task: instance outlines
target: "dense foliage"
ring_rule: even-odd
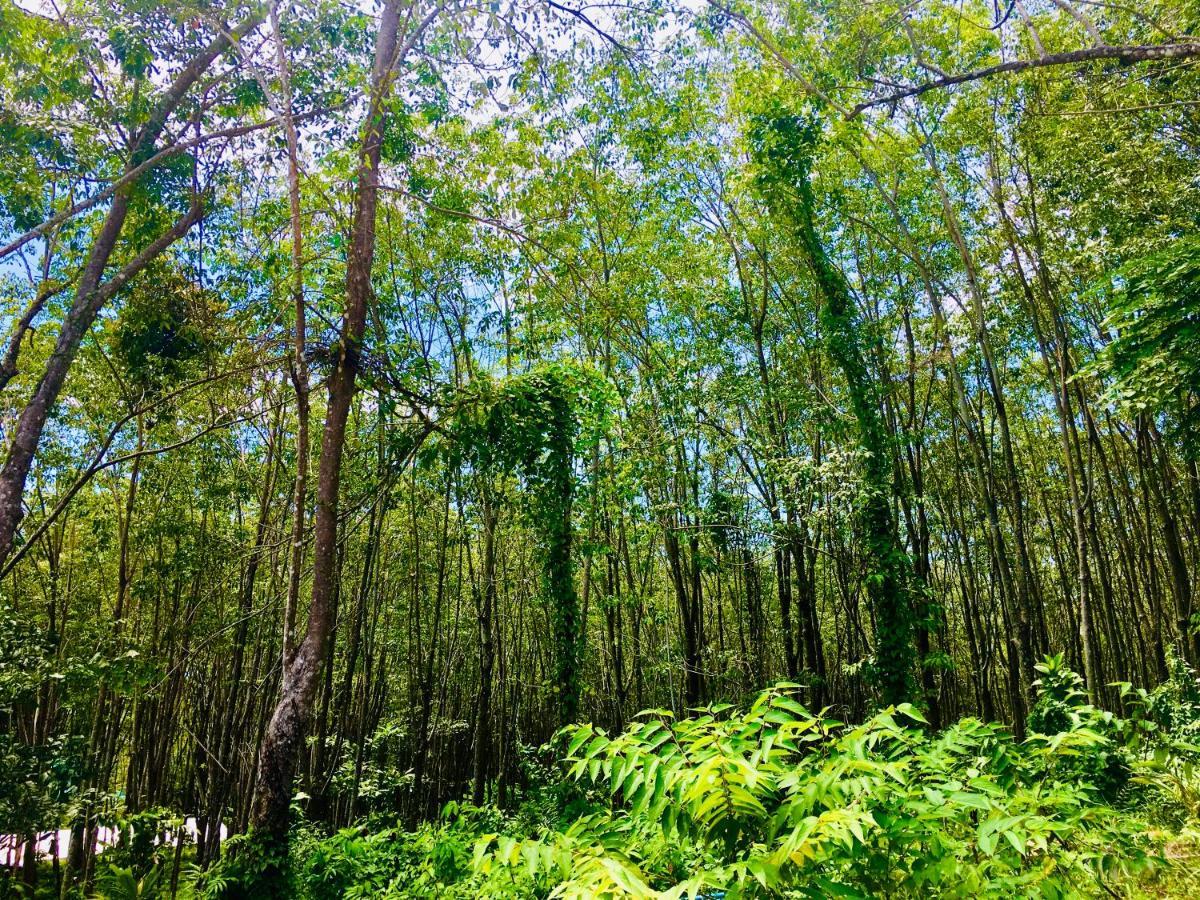
[[[451,455],[468,461],[483,479],[515,471],[524,474],[530,524],[538,539],[542,565],[542,600],[550,609],[554,641],[553,684],[561,722],[573,722],[578,714],[581,685],[581,665],[585,638],[572,561],[572,509],[575,491],[574,467],[578,442],[584,449],[597,445],[605,419],[606,387],[604,380],[561,363],[512,377],[497,387],[480,378],[458,399],[459,411],[449,434]]]
[[[1200,6],[1196,0],[878,0],[668,0],[454,3],[437,0],[0,0],[0,892],[53,896],[484,894],[1035,895],[1198,891],[1170,861],[1195,855],[1200,639]]]
[[[1167,846],[1166,833],[1147,823],[1168,816],[1191,822],[1190,796],[1161,774],[1192,766],[1200,749],[1190,741],[1200,723],[1199,685],[1193,672],[1177,660],[1173,679],[1141,697],[1128,720],[1094,708],[1077,688],[1078,678],[1053,657],[1039,666],[1043,677],[1027,740],[1016,743],[1006,728],[968,718],[935,733],[913,706],[888,708],[853,726],[810,713],[794,699],[797,685],[779,684],[742,709],[718,705],[677,721],[665,710],[646,712],[625,732],[612,736],[588,725],[565,729],[556,742],[561,768],[540,771],[514,814],[450,803],[437,820],[412,832],[375,820],[324,837],[307,830],[296,846],[296,895],[308,898],[457,896],[520,897],[963,897],[1155,895],[1166,884],[1181,892],[1195,886],[1187,859],[1196,851],[1196,832]],[[218,868],[207,885],[210,891],[229,890]]]

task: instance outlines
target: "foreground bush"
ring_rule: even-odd
[[[522,845],[497,838],[481,862],[483,870],[523,869],[536,879],[563,877],[565,896],[688,896],[717,889],[727,897],[777,895],[790,891],[816,896],[981,896],[991,894],[1065,896],[1125,879],[1156,862],[1144,824],[1105,805],[1100,785],[1077,778],[1077,769],[1063,762],[1089,757],[1112,739],[1083,726],[1015,745],[1004,728],[970,719],[930,736],[919,713],[908,705],[883,711],[861,725],[849,726],[811,714],[790,698],[786,684],[762,694],[745,714],[718,709],[675,723],[660,712],[614,739],[583,726],[569,740],[570,775],[593,788],[609,806],[559,835]]]
[[[1196,814],[1195,744],[1200,698],[1193,672],[1173,658],[1171,681],[1151,693],[1125,688],[1126,718],[1092,707],[1061,657],[1040,664],[1039,698],[1030,716],[1031,737],[1017,744],[1005,727],[967,718],[935,734],[912,705],[884,709],[862,724],[848,725],[809,711],[794,699],[798,687],[783,683],[761,694],[747,710],[719,704],[677,721],[665,710],[643,713],[626,732],[611,736],[587,724],[566,729],[557,740],[561,769],[517,815],[450,804],[441,820],[410,832],[371,824],[325,836],[301,829],[294,840],[293,891],[309,898],[424,897],[698,898],[803,897],[1027,897],[1128,896],[1142,885],[1155,897],[1170,891],[1162,878],[1176,878],[1170,857],[1189,857]]]

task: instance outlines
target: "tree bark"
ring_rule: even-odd
[[[102,284],[103,275],[120,238],[129,211],[133,182],[116,191],[78,283],[74,302],[65,319],[41,379],[19,417],[5,462],[0,471],[0,566],[12,550],[15,534],[23,515],[23,496],[25,483],[47,421],[53,409],[79,347],[104,303],[141,269],[182,236],[199,218],[203,208],[196,203],[172,228],[144,250],[109,282]],[[168,120],[197,81],[233,41],[245,36],[260,24],[262,16],[257,12],[232,32],[223,31],[179,73],[132,142],[127,170],[134,169],[153,154],[156,142]]]

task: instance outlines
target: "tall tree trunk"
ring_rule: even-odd
[[[853,297],[843,272],[831,261],[815,227],[815,200],[812,189],[804,123],[796,116],[772,119],[757,154],[766,174],[760,181],[771,204],[787,213],[821,299],[820,318],[827,353],[845,378],[864,459],[866,495],[860,515],[866,540],[867,562],[867,593],[875,618],[875,655],[883,702],[896,703],[909,699],[912,690],[913,620],[907,581],[907,559],[899,543],[892,505],[893,493],[892,456],[880,411],[879,392],[867,368]]]
[[[354,215],[346,271],[346,298],[334,371],[329,378],[327,407],[318,471],[311,598],[306,634],[284,671],[280,695],[261,744],[251,821],[267,857],[263,889],[276,894],[286,890],[281,877],[289,825],[288,813],[299,748],[312,716],[313,701],[332,626],[339,486],[347,423],[360,364],[360,348],[372,293],[371,278],[375,247],[375,229],[382,141],[387,117],[387,101],[399,60],[433,18],[432,12],[407,36],[404,47],[399,45],[400,0],[389,0],[383,7],[375,47],[374,64],[359,157]]]
[[[272,0],[269,9],[270,23],[274,34],[281,86],[280,112],[283,119],[288,155],[287,173],[290,223],[292,243],[291,252],[291,288],[295,319],[293,353],[290,371],[297,402],[296,471],[293,493],[293,515],[288,589],[285,606],[282,647],[282,663],[286,668],[295,650],[295,620],[300,591],[305,537],[307,490],[309,463],[310,382],[306,357],[306,312],[304,290],[302,216],[299,180],[299,156],[298,135],[293,116],[292,95],[289,64],[278,17],[277,4]]]
[[[492,751],[491,722],[492,681],[495,657],[494,614],[496,599],[496,567],[495,534],[498,514],[494,508],[489,486],[485,485],[482,490],[483,559],[480,584],[476,591],[476,600],[480,661],[479,675],[480,679],[475,716],[472,799],[477,806],[484,803],[489,757]]]

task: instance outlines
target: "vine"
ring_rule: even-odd
[[[554,363],[497,383],[485,378],[476,379],[460,396],[453,428],[456,450],[462,459],[484,473],[518,473],[523,477],[531,496],[527,514],[539,540],[542,563],[542,593],[551,610],[555,651],[554,681],[560,719],[564,724],[575,720],[578,711],[585,640],[584,624],[575,585],[572,558],[572,511],[576,486],[574,468],[577,446],[594,442],[602,431],[607,403],[607,383],[592,373],[572,364]]]
[[[777,111],[753,119],[749,137],[756,166],[756,184],[773,211],[791,224],[820,296],[819,319],[828,355],[845,377],[863,451],[866,492],[861,512],[868,553],[867,593],[875,614],[876,645],[875,658],[885,703],[900,703],[912,694],[914,612],[909,594],[909,559],[899,544],[891,501],[892,477],[888,435],[879,411],[880,401],[877,387],[867,368],[851,291],[843,272],[831,261],[815,225],[815,200],[810,180],[813,152],[821,131],[816,118]]]

